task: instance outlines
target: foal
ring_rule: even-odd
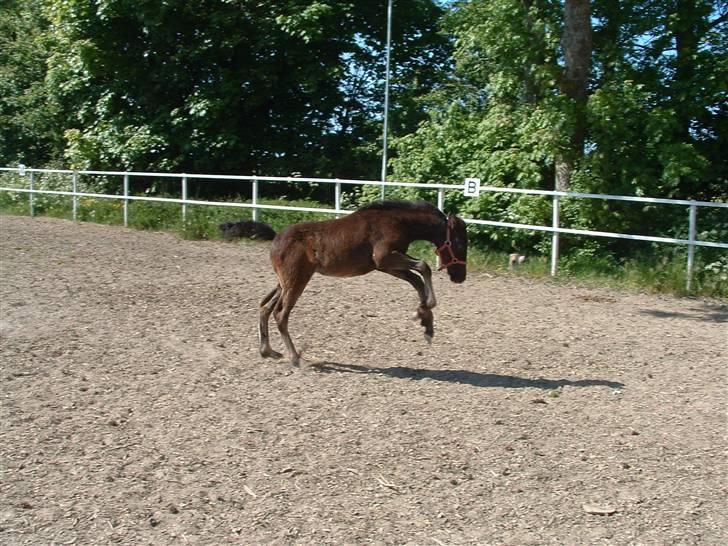
[[[277,235],[273,241],[270,256],[278,281],[277,286],[261,301],[259,327],[260,352],[263,357],[282,358],[282,354],[272,349],[269,339],[269,316],[273,314],[293,365],[299,366],[301,358],[292,341],[288,329],[289,314],[314,273],[340,277],[362,276],[376,269],[406,281],[414,287],[420,299],[417,315],[425,329],[426,340],[430,341],[434,333],[432,310],[436,304],[431,277],[431,269],[425,262],[411,257],[406,253],[410,243],[416,240],[425,240],[434,244],[441,263],[440,269],[447,269],[451,282],[462,283],[466,277],[467,236],[464,222],[455,215],[446,216],[435,207],[425,202],[386,201],[363,206],[355,212],[342,218],[328,221],[300,223],[289,227]]]

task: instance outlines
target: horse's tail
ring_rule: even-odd
[[[222,236],[227,239],[238,238],[244,238],[270,240],[275,239],[276,233],[272,227],[265,223],[249,220],[244,221],[230,222],[222,223],[218,226]]]

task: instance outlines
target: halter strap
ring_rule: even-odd
[[[436,249],[436,253],[440,260],[441,264],[437,270],[441,270],[451,266],[459,264],[463,265],[467,265],[466,262],[456,257],[452,247],[451,236],[452,219],[448,219],[446,233],[446,239],[442,245]],[[449,254],[447,260],[443,258],[443,253]]]

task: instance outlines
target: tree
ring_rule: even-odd
[[[557,84],[563,70],[558,64],[560,32],[559,5],[548,0],[496,0],[492,1],[463,1],[456,3],[444,23],[455,44],[454,57],[455,65],[450,84],[439,89],[429,97],[430,120],[421,126],[419,130],[395,143],[400,149],[401,161],[395,161],[395,172],[405,177],[422,179],[461,180],[465,176],[480,176],[488,184],[540,187],[550,178],[553,184],[554,157],[558,150],[568,149],[569,139],[562,127],[566,124],[567,114]]]
[[[66,128],[67,156],[76,167],[153,169],[279,175],[301,172],[322,176],[357,177],[375,172],[382,90],[373,84],[381,78],[384,16],[380,5],[319,0],[256,1],[244,0],[186,2],[182,0],[140,3],[129,0],[107,0],[101,3],[78,0],[48,0],[58,46],[50,60],[49,82],[58,103],[75,105],[76,120]],[[395,131],[412,131],[421,117],[416,98],[432,89],[439,68],[446,60],[446,42],[430,31],[442,10],[431,0],[401,0],[399,7],[398,39],[393,52],[397,70],[393,93],[401,102],[394,101]]]
[[[477,176],[490,185],[634,195],[703,199],[726,198],[727,173],[728,125],[727,20],[725,1],[685,0],[672,2],[620,0],[567,1],[545,0],[463,0],[454,4],[444,26],[455,42],[452,83],[429,96],[430,118],[415,132],[394,142],[400,153],[394,163],[395,177],[420,181],[460,181],[467,176]],[[640,232],[645,212],[636,206],[606,207],[597,201],[571,209],[565,201],[562,216],[573,226],[611,231]],[[458,204],[479,216],[525,223],[549,223],[549,206],[507,196],[486,195]],[[684,225],[684,211],[676,210],[651,219],[657,232],[674,237]],[[520,235],[513,240],[494,242],[499,233],[485,230],[494,245],[531,245]],[[461,199],[450,195],[450,205]],[[623,243],[603,242],[614,248]],[[700,220],[710,226],[707,215]]]
[[[567,191],[570,187],[571,179],[575,164],[583,155],[587,132],[586,106],[591,66],[592,46],[590,0],[565,0],[564,5],[564,28],[561,41],[564,59],[564,72],[561,82],[561,92],[571,101],[572,125],[568,149],[556,155],[556,166],[555,188],[560,191]]]
[[[63,147],[61,113],[59,108],[51,101],[45,84],[46,66],[43,60],[49,56],[53,44],[49,38],[47,20],[42,16],[41,0],[9,0],[0,6],[0,163],[5,165],[14,163],[41,164],[62,158]]]

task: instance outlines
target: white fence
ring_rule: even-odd
[[[21,165],[15,168],[1,167],[0,171],[14,172],[28,182],[19,187],[0,186],[0,191],[29,194],[29,213],[33,217],[34,209],[33,196],[37,194],[67,196],[73,199],[73,220],[77,219],[78,199],[82,197],[123,200],[123,224],[128,225],[129,204],[132,200],[181,204],[181,218],[186,219],[188,205],[209,205],[252,209],[253,219],[257,219],[257,210],[287,210],[338,215],[352,212],[341,208],[342,187],[353,185],[373,185],[381,187],[404,187],[423,188],[437,191],[437,206],[443,210],[445,191],[465,192],[468,196],[484,192],[505,193],[545,196],[552,199],[552,225],[532,225],[473,218],[464,219],[466,223],[518,229],[552,232],[551,263],[551,276],[556,275],[559,252],[559,235],[563,233],[587,236],[625,239],[682,245],[688,246],[686,284],[688,292],[692,283],[695,246],[728,249],[728,243],[697,240],[697,210],[702,207],[728,208],[728,203],[595,194],[480,186],[476,179],[470,179],[462,184],[430,184],[294,177],[247,176],[109,171],[82,171],[27,168]],[[560,226],[560,204],[562,199],[591,199],[687,206],[688,238],[682,239],[565,228]],[[258,191],[260,183],[273,183],[278,182],[305,184],[333,184],[335,189],[333,208],[312,208],[265,204],[259,202]],[[188,199],[188,181],[193,179],[246,181],[252,183],[252,196],[251,203],[220,202]],[[129,191],[130,177],[148,177],[180,180],[181,199],[131,195]],[[79,192],[77,187],[79,175],[120,177],[121,181],[121,194],[106,194]],[[70,179],[70,191],[37,189],[35,176],[46,174],[67,174]]]

